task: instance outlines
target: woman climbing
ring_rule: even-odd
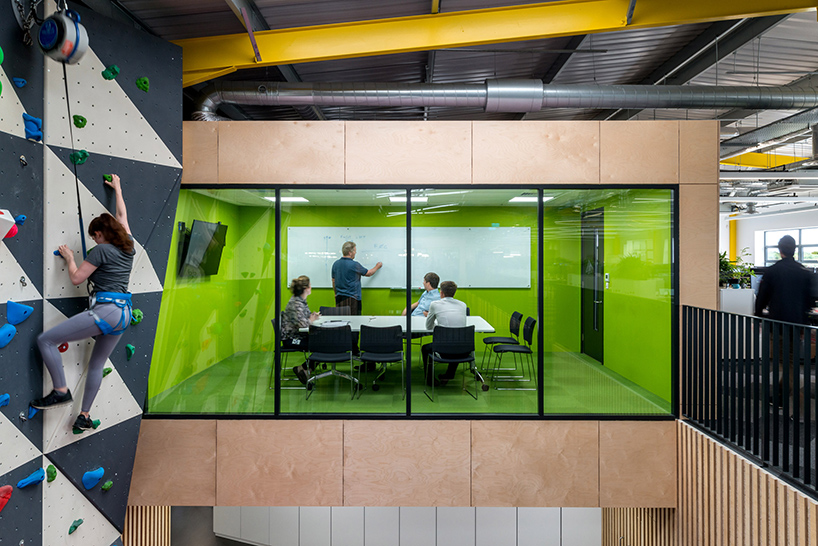
[[[52,378],[53,391],[44,397],[29,402],[33,408],[48,409],[72,403],[73,398],[67,386],[58,346],[65,342],[93,338],[95,342],[89,362],[81,410],[73,426],[84,431],[93,427],[89,412],[102,380],[104,365],[130,321],[132,313],[131,296],[128,289],[135,250],[118,175],[114,174],[106,184],[114,189],[116,197],[116,218],[106,212],[91,221],[88,228],[89,235],[97,245],[89,251],[86,259],[77,268],[72,250],[66,244],[59,247],[59,253],[65,260],[71,282],[76,286],[89,279],[90,308],[74,316],[40,335],[37,341],[44,362]]]

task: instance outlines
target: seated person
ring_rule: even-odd
[[[303,275],[292,280],[289,289],[293,293],[281,317],[281,328],[282,348],[299,350],[304,352],[308,351],[308,334],[300,332],[300,328],[308,328],[310,324],[319,318],[319,313],[311,313],[306,301],[311,292],[311,283],[308,277]],[[310,373],[309,367],[306,360],[303,365],[295,366],[293,370],[300,381],[306,385]]]
[[[426,320],[426,326],[427,330],[433,330],[435,324],[447,327],[465,327],[467,323],[467,307],[465,303],[454,298],[458,286],[452,281],[445,281],[440,284],[441,299],[432,302],[429,309]],[[422,357],[427,385],[432,386],[434,380],[434,371],[429,362],[429,356],[432,351],[432,344],[425,344],[422,348]],[[457,363],[450,364],[446,373],[438,378],[440,386],[445,386],[446,382],[454,377],[458,367]],[[450,356],[461,356],[459,355],[446,355]]]
[[[440,280],[438,275],[430,271],[424,276],[422,288],[426,291],[420,297],[418,301],[411,305],[411,316],[427,316],[431,303],[441,298],[440,297],[438,286]],[[405,308],[402,312],[402,316],[406,316],[408,310]]]

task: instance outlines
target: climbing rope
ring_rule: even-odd
[[[75,182],[79,220],[79,230],[83,260],[87,255],[86,245],[84,231],[84,224],[82,214],[78,175],[76,162],[72,161]],[[70,107],[70,102],[66,67],[66,63],[62,62],[65,88],[66,102],[68,112],[69,128],[72,154],[77,151],[74,146],[73,129],[71,121],[72,117]]]

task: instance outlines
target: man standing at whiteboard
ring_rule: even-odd
[[[350,315],[362,315],[362,299],[361,280],[362,276],[370,277],[383,266],[382,262],[377,262],[373,268],[368,269],[354,259],[358,249],[353,241],[347,241],[342,246],[342,257],[333,263],[331,272],[333,289],[335,295],[336,307],[350,307]],[[353,354],[358,354],[357,335],[354,335],[354,343]]]

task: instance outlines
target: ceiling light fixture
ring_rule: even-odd
[[[538,203],[538,196],[516,196],[509,200],[509,203]],[[554,198],[555,197],[549,196],[543,196],[543,203]]]
[[[287,202],[300,203],[306,203],[310,202],[305,198],[301,197],[293,197],[281,196],[281,202],[283,203]],[[264,199],[274,202],[277,200],[274,196],[265,196]]]
[[[411,203],[424,203],[428,202],[428,197],[424,196],[411,196]],[[406,203],[406,196],[390,196],[389,198],[390,202],[397,203]]]

